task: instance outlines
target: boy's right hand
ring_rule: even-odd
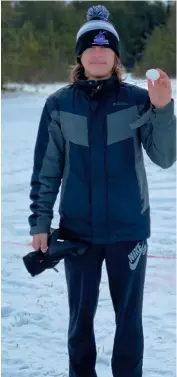
[[[48,234],[46,233],[41,233],[39,234],[35,234],[33,237],[32,245],[36,252],[37,251],[38,251],[40,248],[43,253],[47,252],[48,246]]]

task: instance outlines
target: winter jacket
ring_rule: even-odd
[[[30,207],[32,213],[29,215],[30,234],[44,233],[49,231],[53,217],[53,207],[61,185],[59,212],[60,218],[60,227],[63,237],[68,238],[72,236],[93,243],[106,244],[126,240],[140,240],[150,237],[151,230],[149,198],[147,178],[144,163],[142,145],[152,161],[163,169],[171,167],[176,160],[176,118],[174,114],[174,99],[163,108],[157,109],[151,103],[147,90],[127,83],[120,83],[116,77],[112,77],[102,81],[79,80],[58,90],[46,99],[40,121],[34,153],[34,163],[31,181],[30,199],[32,200]]]

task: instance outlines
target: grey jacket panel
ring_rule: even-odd
[[[134,146],[135,156],[135,166],[136,174],[139,185],[140,194],[141,200],[141,212],[142,214],[146,211],[149,206],[149,193],[147,177],[144,164],[144,158],[141,143],[139,136],[138,129],[134,130],[133,131]]]
[[[172,98],[171,102],[162,108],[154,108],[151,103],[149,110],[144,114],[140,116],[138,120],[130,125],[132,129],[140,128],[140,137],[144,148],[147,154],[152,161],[159,166],[164,169],[168,168],[172,166],[176,160],[176,117],[174,114],[174,102]],[[141,105],[137,107],[141,111],[143,106]]]
[[[40,123],[37,137],[35,150],[33,172],[31,182],[32,188],[30,194],[30,198],[33,202],[30,207],[32,213],[29,217],[29,222],[31,227],[30,232],[31,235],[42,233],[48,233],[50,229],[52,218],[53,220],[53,208],[56,200],[60,185],[64,167],[64,142],[61,131],[60,126],[58,112],[54,110],[50,112],[49,107],[49,103],[50,99],[49,98],[44,107]]]
[[[107,115],[107,125],[108,129],[107,134],[107,145],[110,145],[115,143],[126,139],[132,137],[133,133],[132,129],[129,125],[130,121],[137,113],[137,107],[135,106],[131,106],[131,107],[121,110],[118,111]]]
[[[61,188],[60,195],[60,202],[59,211],[60,213],[62,202],[63,202],[63,198],[65,191],[66,186],[69,173],[70,169],[70,158],[69,160],[70,152],[70,145],[69,141],[66,141],[65,146],[65,163],[63,173]]]
[[[177,116],[173,115],[174,109],[174,104],[173,99],[169,104],[162,109],[155,109],[151,114],[150,119],[146,125],[143,125],[140,129],[140,133],[143,146],[151,160],[162,168],[166,169],[173,165],[176,160],[176,117]]]
[[[61,129],[64,139],[69,142],[70,141],[78,145],[88,146],[88,135],[87,118],[83,116],[80,116],[80,115],[67,112],[60,111],[60,115]]]

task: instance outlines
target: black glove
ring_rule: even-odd
[[[76,256],[84,254],[87,251],[88,245],[86,242],[78,241],[72,240],[74,241],[62,240],[59,239],[59,229],[55,229],[48,237],[48,249],[46,253],[44,253],[40,250],[31,252],[24,256],[23,259],[24,264],[27,270],[31,275],[31,276],[35,276],[41,273],[47,269],[53,268],[54,270],[58,271],[55,267],[60,261],[62,259],[70,255]]]

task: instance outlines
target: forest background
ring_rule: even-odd
[[[65,82],[69,80],[70,67],[76,63],[75,54],[75,41],[77,32],[82,24],[86,21],[88,7],[102,3],[95,1],[1,1],[1,21],[2,77],[1,84],[2,88],[7,82],[28,83],[34,83]],[[110,13],[110,20],[114,25],[118,32],[121,43],[121,62],[125,68],[126,72],[129,72],[136,76],[144,76],[146,70],[153,67],[158,67],[165,71],[172,78],[176,78],[176,1],[104,1],[102,5],[106,6]]]

